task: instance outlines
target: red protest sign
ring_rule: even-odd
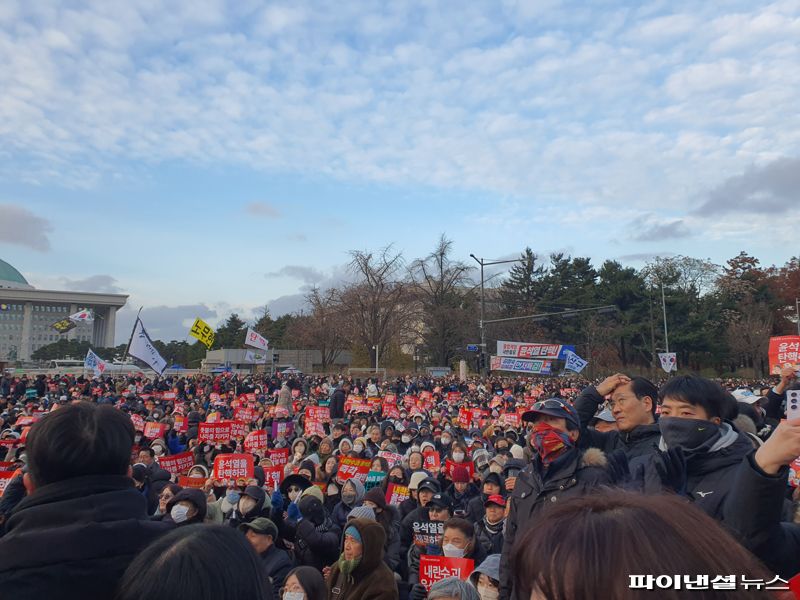
[[[143,431],[144,427],[144,419],[140,415],[136,414],[130,414],[130,417],[136,431]]]
[[[234,421],[238,421],[244,423],[250,423],[255,420],[255,412],[251,409],[242,407],[238,408],[234,411]]]
[[[248,434],[249,430],[249,424],[237,421],[223,421],[224,424],[230,425],[231,433],[231,438],[243,438]]]
[[[0,496],[2,496],[5,489],[11,480],[15,475],[16,471],[0,471]]]
[[[177,397],[177,393],[173,391],[171,392],[164,392],[162,396],[162,399],[166,401],[174,401]]]
[[[353,402],[348,412],[363,413],[368,413],[372,412],[372,406],[367,402]]]
[[[186,433],[188,430],[188,421],[186,417],[182,415],[176,415],[174,418],[174,428],[177,433]]]
[[[460,401],[462,397],[461,392],[448,392],[447,395],[447,400],[450,402],[456,402]]]
[[[14,468],[14,464],[16,463],[9,461],[0,461],[0,471],[4,471],[13,470]]]
[[[254,467],[253,456],[249,454],[220,454],[215,458],[213,471],[215,479],[222,480],[222,479],[253,478],[254,474]]]
[[[202,442],[219,443],[226,442],[231,439],[231,427],[230,423],[200,423],[198,426],[198,441]]]
[[[304,435],[307,437],[317,436],[321,437],[325,437],[325,432],[323,424],[317,421],[306,420],[304,428]]]
[[[198,477],[178,476],[178,485],[184,488],[194,488],[199,489],[203,487],[205,483],[205,479]]]
[[[276,466],[284,466],[288,463],[290,448],[281,448],[277,449],[269,450],[266,457],[269,460]]]
[[[424,460],[423,465],[424,469],[430,472],[438,472],[441,466],[441,460],[440,456],[437,452],[433,451],[426,451],[423,455]]]
[[[143,435],[147,438],[153,440],[161,438],[166,430],[167,425],[162,423],[152,422],[146,422],[144,425]]]
[[[384,450],[378,451],[378,456],[385,458],[390,468],[394,466],[402,463],[403,457],[401,454],[389,452]]]
[[[465,429],[469,428],[471,422],[472,414],[469,408],[461,408],[459,411],[458,421],[461,428]]]
[[[193,453],[190,450],[182,453],[170,456],[160,457],[157,464],[170,473],[179,475],[188,472],[194,463]]]
[[[512,413],[506,413],[502,418],[506,426],[517,428],[521,426],[521,415],[516,412]]]
[[[469,474],[469,478],[472,479],[474,474],[474,466],[472,462],[467,462],[457,463],[448,458],[446,461],[445,470],[446,474],[452,479],[453,470],[458,466],[465,468]]]
[[[420,558],[419,577],[420,582],[428,591],[431,585],[443,579],[455,577],[466,581],[474,569],[474,562],[472,559],[458,558],[452,558],[441,556],[422,555]]]
[[[400,419],[400,412],[398,406],[393,402],[389,402],[384,400],[381,406],[382,416],[388,419]]]
[[[310,406],[306,408],[306,419],[309,420],[316,421],[321,423],[330,422],[331,420],[329,407],[314,406]]]
[[[38,417],[34,416],[23,416],[18,418],[14,425],[17,426],[30,426],[36,421]]]
[[[386,502],[391,505],[398,506],[404,501],[410,497],[410,491],[408,487],[395,484],[388,484],[386,496]]]
[[[788,366],[793,366],[796,370],[800,370],[800,336],[782,336],[769,338],[769,366],[771,374],[779,374],[782,369]]]
[[[244,449],[250,452],[258,450],[266,449],[268,444],[268,436],[266,430],[257,430],[249,433],[244,441]]]
[[[352,478],[358,479],[364,484],[370,469],[370,460],[350,457],[346,457],[342,459],[338,469],[338,478],[342,483]]]
[[[281,466],[275,466],[271,467],[263,467],[265,475],[265,484],[266,488],[273,491],[278,489],[284,477],[284,468]]]
[[[396,394],[392,393],[388,393],[384,395],[383,402],[385,403],[389,403],[396,404],[397,398],[396,399]]]

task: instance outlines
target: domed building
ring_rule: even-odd
[[[19,360],[30,361],[31,354],[41,347],[52,343],[62,338],[88,341],[95,347],[114,347],[116,311],[126,304],[128,295],[88,292],[41,290],[34,288],[14,266],[0,259],[0,362]],[[90,309],[95,317],[93,323],[83,323],[64,333],[59,333],[52,325],[83,309]]]

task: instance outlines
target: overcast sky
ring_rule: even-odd
[[[156,337],[181,339],[195,315],[215,324],[234,310],[250,319],[267,303],[274,315],[299,309],[303,290],[342,279],[348,250],[394,243],[410,260],[428,252],[443,231],[453,240],[458,258],[511,256],[529,245],[541,255],[557,250],[641,266],[648,257],[678,253],[724,261],[744,249],[768,263],[782,263],[798,250],[800,159],[800,2],[580,2],[532,1],[307,2],[215,1],[36,2],[4,0],[0,7],[0,257],[14,265],[37,287],[123,292],[131,295],[116,336],[124,340],[133,309],[145,305],[145,323]]]

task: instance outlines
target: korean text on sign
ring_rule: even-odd
[[[254,470],[253,456],[249,454],[220,454],[215,458],[214,465],[214,478],[220,480],[224,479],[253,478]]]

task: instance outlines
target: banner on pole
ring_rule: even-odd
[[[658,354],[662,369],[669,374],[672,370],[677,371],[677,364],[676,353],[672,352],[667,353],[660,353]]]
[[[105,371],[107,366],[105,362],[90,349],[89,349],[85,358],[84,365],[84,369],[93,371],[95,376],[101,376]]]
[[[769,343],[769,362],[770,374],[779,374],[782,369],[788,366],[793,366],[796,371],[800,371],[800,336],[795,335],[793,336],[783,336],[770,338]]]
[[[518,372],[534,374],[550,374],[552,367],[552,361],[547,360],[522,359],[497,356],[491,356],[490,363],[490,369],[493,370]]]
[[[195,338],[205,345],[209,350],[212,346],[215,338],[215,332],[208,324],[199,318],[196,318],[190,330],[189,335]]]
[[[143,325],[141,319],[137,318],[134,328],[133,335],[128,352],[128,354],[144,362],[157,373],[161,375],[166,368],[167,364],[153,344]]]
[[[256,348],[262,350],[268,350],[268,340],[256,332],[252,328],[248,328],[246,335],[244,344],[248,346]]]
[[[500,357],[525,358],[560,359],[564,360],[566,351],[575,351],[575,347],[571,345],[548,344],[504,341],[497,341],[497,355]]]
[[[565,368],[574,372],[579,373],[588,365],[588,361],[580,357],[573,351],[568,350],[565,352],[566,356],[566,363]]]

